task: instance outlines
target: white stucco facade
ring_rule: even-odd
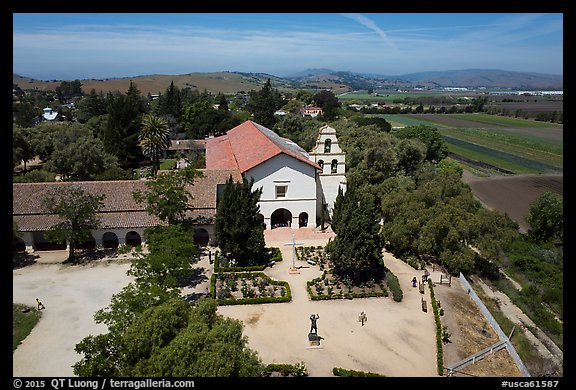
[[[317,197],[316,190],[316,182],[317,176],[316,169],[312,166],[285,154],[280,154],[245,172],[244,177],[254,179],[253,189],[263,188],[259,204],[261,213],[264,217],[264,221],[267,229],[272,229],[272,224],[276,225],[280,222],[286,221],[289,226],[294,229],[305,226],[315,228],[316,224]],[[286,209],[290,214],[283,213],[280,209]]]
[[[317,195],[318,200],[317,209],[317,214],[320,214],[323,202],[325,203],[328,211],[331,216],[333,209],[334,203],[338,194],[338,189],[346,190],[345,163],[345,154],[340,147],[336,134],[336,129],[326,125],[320,128],[315,147],[309,154],[311,160],[322,167],[322,172],[318,172]]]

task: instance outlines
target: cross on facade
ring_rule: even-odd
[[[296,243],[294,234],[292,234],[292,242],[284,244],[286,245],[284,246],[292,246],[293,248],[292,264],[292,268],[293,270],[296,269],[295,262],[296,255],[296,251],[295,249],[296,245],[303,245],[303,243]]]

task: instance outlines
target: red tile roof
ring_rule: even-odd
[[[208,139],[206,143],[206,155],[205,159],[206,163],[206,168],[211,170],[218,169],[232,169],[240,171],[237,163],[229,140],[227,135]]]
[[[226,135],[208,140],[206,146],[206,165],[207,169],[238,169],[243,173],[279,154],[285,154],[312,166],[317,169],[321,169],[318,165],[309,159],[307,152],[293,142],[285,138],[279,136],[271,130],[252,121],[249,120],[228,131]]]
[[[187,139],[185,140],[171,140],[171,145],[168,150],[201,150],[205,149],[206,140],[196,140],[192,139],[192,140]]]
[[[49,229],[61,220],[57,215],[49,214],[44,206],[43,201],[53,189],[68,186],[78,186],[88,193],[105,195],[102,208],[98,215],[104,227],[113,228],[142,228],[166,224],[146,211],[145,206],[134,201],[132,193],[137,190],[146,191],[145,181],[135,180],[121,180],[119,181],[59,182],[49,183],[13,183],[13,217],[21,231],[44,231]],[[216,190],[218,184],[224,184],[230,176],[236,181],[241,180],[241,176],[237,170],[200,170],[204,176],[196,178],[194,184],[187,187],[193,197],[186,215],[191,218],[209,221],[216,215]]]

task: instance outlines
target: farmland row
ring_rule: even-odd
[[[562,143],[558,141],[553,141],[531,136],[524,136],[507,132],[502,130],[484,129],[443,129],[439,132],[444,136],[459,139],[470,143],[479,145],[527,159],[536,161],[559,168],[563,166],[563,156]]]
[[[459,139],[447,136],[443,136],[444,140],[448,143],[449,150],[454,153],[460,155],[480,161],[518,173],[558,172],[563,170],[562,168],[519,156],[511,153],[504,152],[480,145],[472,143]]]
[[[561,135],[562,126],[548,124],[522,119],[501,117],[483,114],[436,115],[432,114],[404,115],[385,114],[376,116],[381,117],[390,122],[393,127],[412,126],[422,125],[436,127],[447,143],[450,151],[464,159],[482,162],[502,169],[519,173],[537,173],[553,171],[562,171],[563,163],[563,144]],[[510,129],[505,126],[524,126],[524,128],[517,128]]]

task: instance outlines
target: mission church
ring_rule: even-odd
[[[267,229],[279,227],[290,227],[294,229],[305,227],[315,227],[324,206],[330,214],[339,188],[346,189],[345,168],[345,155],[338,145],[335,129],[325,125],[320,128],[314,149],[309,153],[293,142],[279,136],[271,130],[252,121],[247,121],[228,131],[225,135],[206,140],[206,170],[228,169],[236,171],[245,178],[254,180],[253,189],[261,188],[262,192],[259,204]]]
[[[249,120],[228,131],[222,136],[208,138],[201,143],[205,144],[206,166],[202,173],[188,189],[193,197],[186,215],[196,226],[195,240],[202,245],[214,241],[214,221],[218,200],[228,178],[238,181],[244,178],[254,180],[253,189],[262,189],[259,205],[267,230],[279,227],[302,228],[316,228],[323,208],[331,215],[339,187],[346,191],[345,155],[338,143],[335,128],[325,125],[320,128],[314,148],[309,153],[295,143],[278,135],[271,130],[255,122]],[[124,245],[138,245],[145,242],[144,230],[149,227],[166,224],[145,211],[145,206],[134,201],[132,194],[135,190],[146,191],[145,180],[121,180],[114,181],[57,182],[49,183],[13,183],[13,218],[22,234],[17,245],[29,252],[45,249],[62,249],[47,241],[44,233],[57,223],[58,217],[47,212],[43,201],[55,187],[77,186],[89,193],[105,195],[104,206],[98,214],[103,227],[92,231],[93,240],[83,243],[84,247],[109,248]]]

